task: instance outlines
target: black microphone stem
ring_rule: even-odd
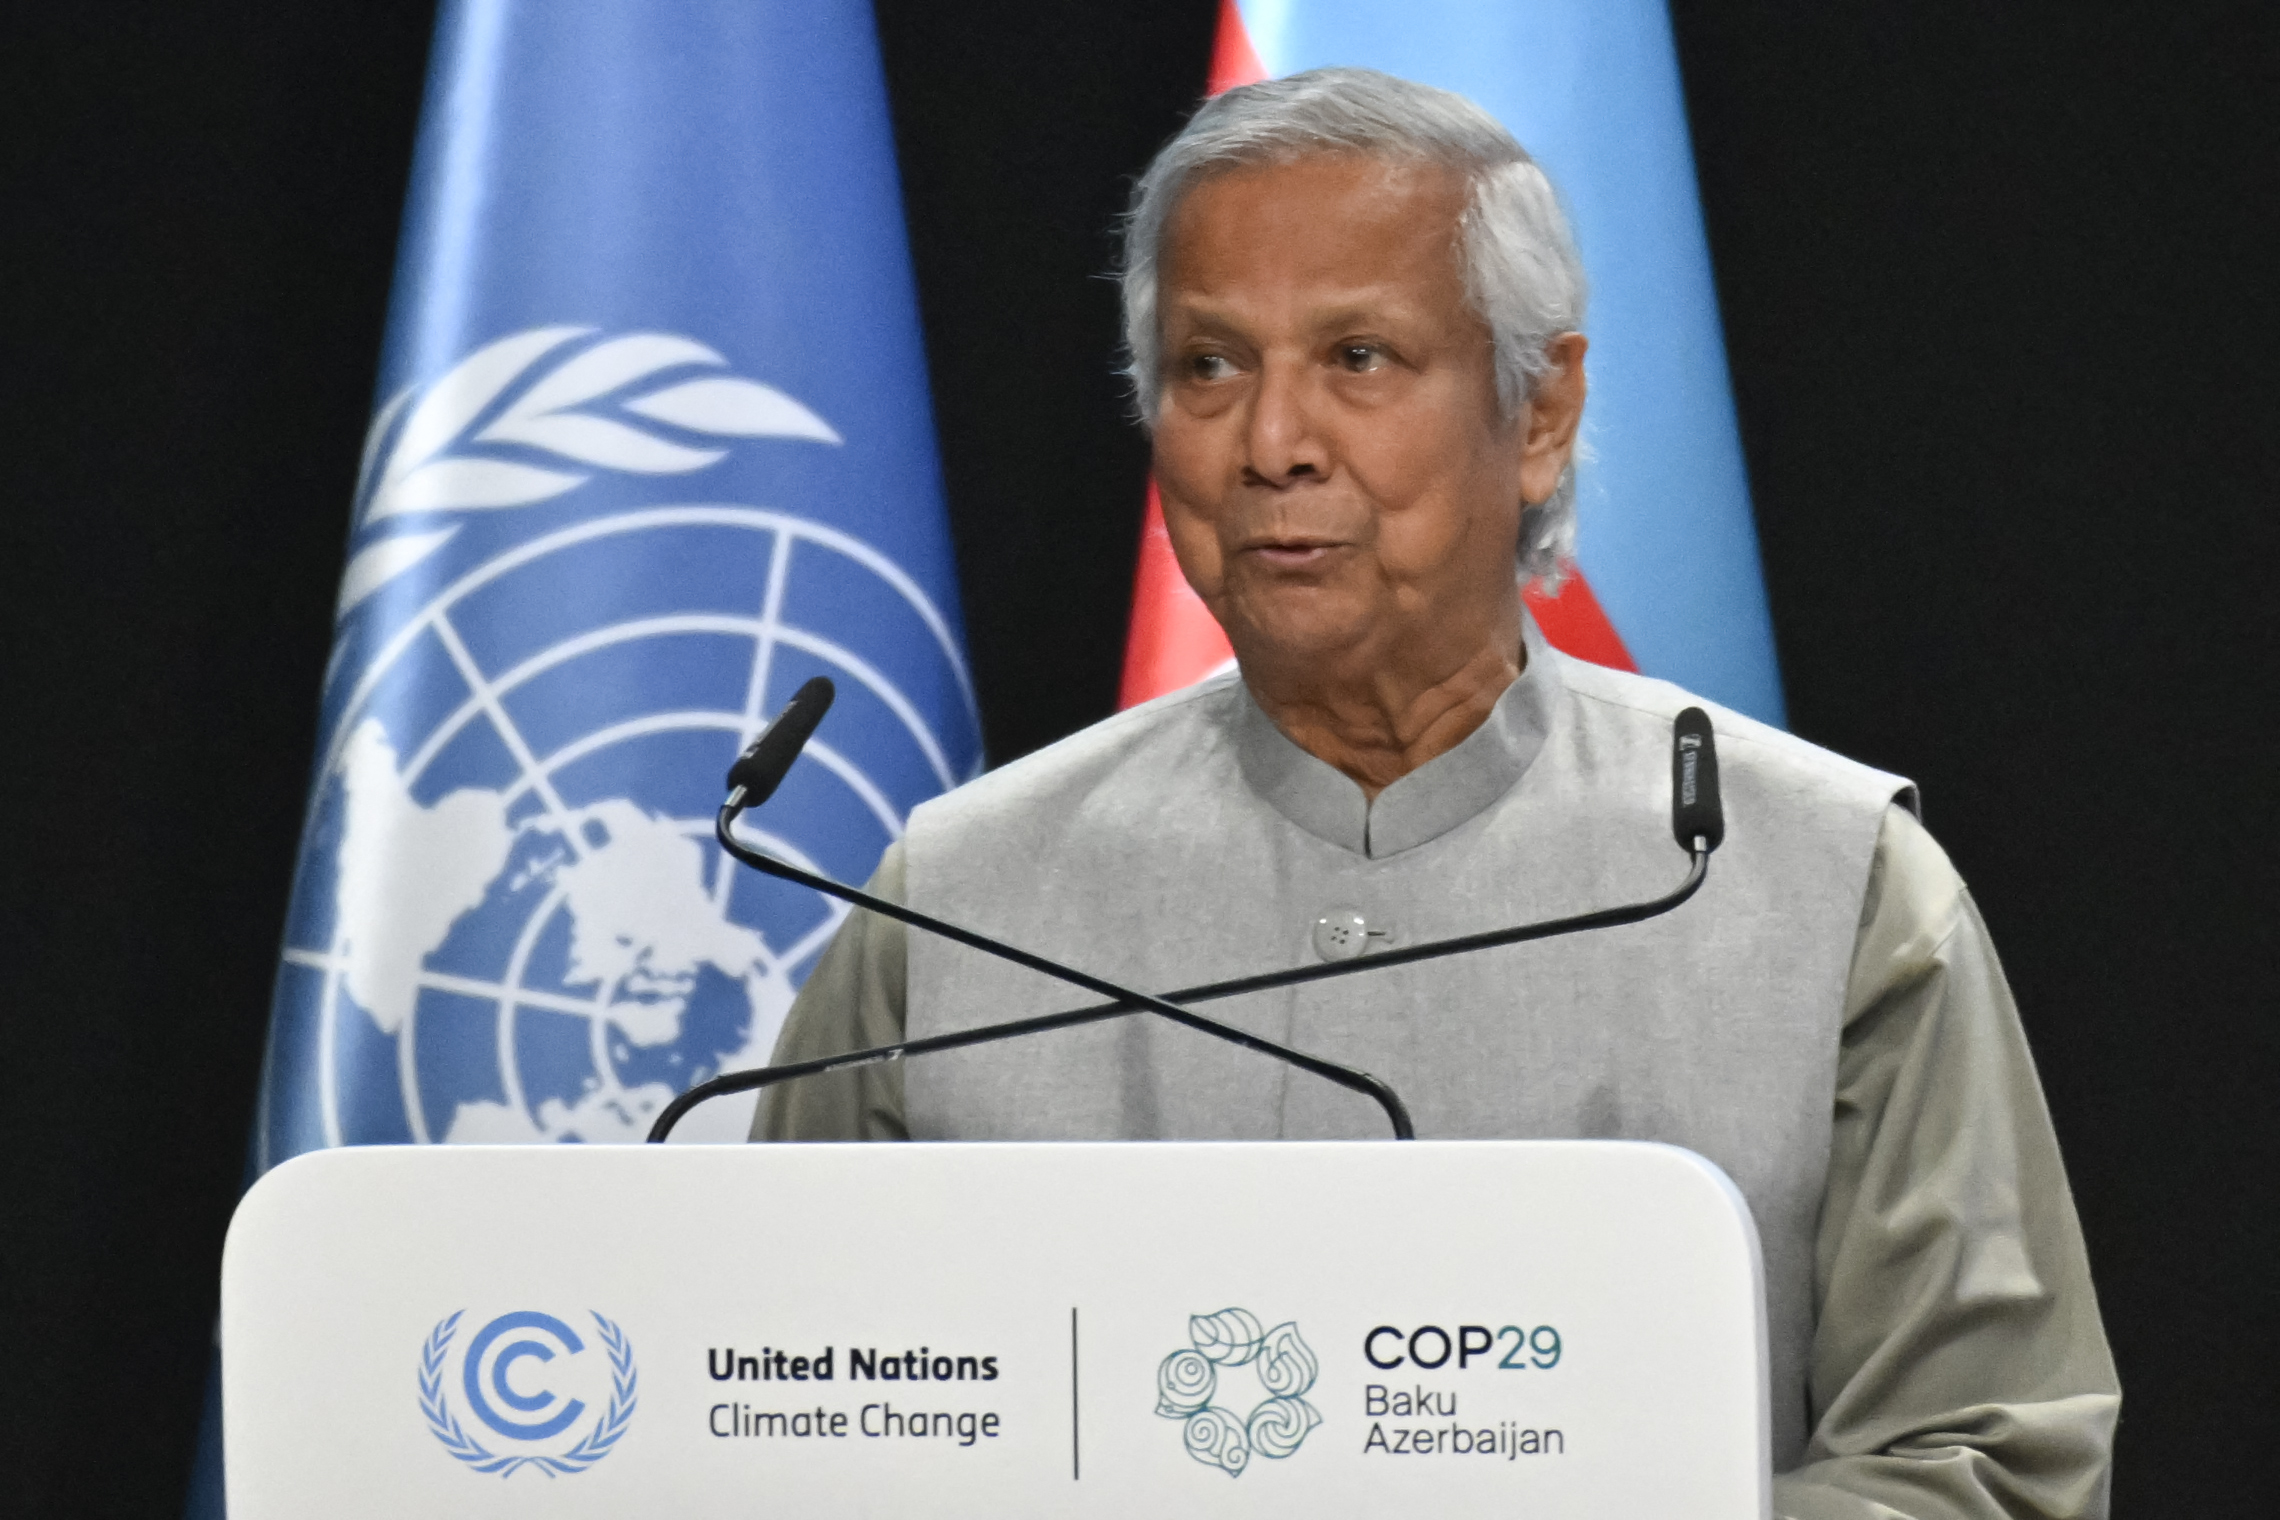
[[[1276,971],[1169,992],[1167,998],[1186,1001],[1202,1001],[1306,983],[1442,957],[1595,929],[1636,923],[1673,910],[1692,897],[1704,881],[1710,852],[1697,843],[1687,876],[1672,891],[1657,898],[1563,918],[1423,943],[1415,946],[1371,952],[1356,960]]]
[[[1414,1139],[1413,1124],[1404,1104],[1391,1087],[1371,1074],[1298,1051],[1182,1007],[1166,999],[1127,988],[776,859],[736,840],[731,826],[744,807],[743,787],[734,790],[716,817],[716,839],[730,856],[766,874],[807,887],[1115,1000],[1064,1022],[1077,1023],[1146,1010],[1255,1052],[1270,1055],[1377,1101],[1399,1139]],[[648,1138],[660,1142],[687,1109],[704,1099],[811,1073],[784,1068],[766,1068],[759,1072],[730,1074],[690,1088],[659,1114]],[[1013,1025],[1000,1025],[832,1059],[835,1063],[855,1063],[857,1055],[882,1060],[1026,1031],[1029,1020]],[[736,1078],[770,1077],[769,1081],[739,1082]]]
[[[738,809],[724,807],[716,832],[725,850],[758,870],[790,880],[1035,969],[1106,993],[1116,1001],[799,1062],[719,1075],[684,1092],[661,1112],[648,1138],[661,1143],[685,1112],[712,1097],[773,1086],[803,1077],[1100,1021],[1144,1010],[1157,1011],[1248,1048],[1274,1054],[1351,1089],[1368,1093],[1386,1109],[1399,1139],[1414,1138],[1410,1119],[1397,1094],[1373,1076],[1274,1045],[1238,1029],[1167,1005],[1213,1000],[1387,968],[1412,962],[1643,921],[1675,909],[1693,897],[1705,880],[1710,852],[1706,839],[1695,839],[1687,875],[1673,890],[1656,898],[1562,918],[1377,952],[1353,961],[1287,969],[1175,990],[1158,998],[1122,993],[1108,984],[861,891],[799,869],[748,848],[732,837],[728,826]]]

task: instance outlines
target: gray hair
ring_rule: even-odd
[[[1516,413],[1549,365],[1546,344],[1581,325],[1587,293],[1582,264],[1550,181],[1512,135],[1484,110],[1460,95],[1364,68],[1327,68],[1239,87],[1207,101],[1138,179],[1124,229],[1121,275],[1127,368],[1141,422],[1155,426],[1160,382],[1159,268],[1165,234],[1186,192],[1215,173],[1323,152],[1347,151],[1444,165],[1467,179],[1471,198],[1460,224],[1459,251],[1468,299],[1491,330],[1497,392],[1507,417]],[[1557,577],[1575,542],[1574,471],[1572,461],[1549,500],[1524,510],[1519,564],[1532,577]]]

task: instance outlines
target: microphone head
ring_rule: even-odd
[[[1714,851],[1722,843],[1724,826],[1713,726],[1709,717],[1701,707],[1688,707],[1674,721],[1672,763],[1673,834],[1681,847],[1692,853],[1699,838],[1707,851]]]
[[[743,751],[728,773],[727,784],[732,793],[741,787],[743,796],[740,806],[753,807],[765,802],[778,788],[834,701],[835,687],[830,679],[819,675],[806,682],[765,730]]]

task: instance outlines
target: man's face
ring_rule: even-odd
[[[1522,500],[1547,498],[1566,462],[1573,423],[1548,439],[1527,408],[1508,420],[1497,405],[1490,332],[1466,302],[1456,247],[1467,188],[1454,172],[1351,154],[1328,153],[1217,175],[1186,195],[1166,236],[1160,311],[1164,359],[1153,463],[1179,564],[1254,676],[1361,675],[1387,663],[1411,666],[1467,657],[1508,623],[1517,655],[1516,549]],[[1582,339],[1573,339],[1577,407]]]

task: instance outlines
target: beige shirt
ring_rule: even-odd
[[[1980,916],[1944,852],[1907,810],[1892,808],[1881,829],[1851,966],[1834,1094],[1834,1139],[1814,1265],[1818,1312],[1810,1372],[1813,1427],[1802,1466],[1776,1477],[1775,1512],[1791,1520],[2104,1515],[2119,1393],[2062,1164],[2015,1007]],[[825,953],[789,1015],[773,1059],[786,1063],[892,1042],[904,1037],[908,930],[857,911]],[[766,1096],[753,1137],[772,1140],[906,1140],[900,1062],[801,1080]],[[902,850],[888,850],[870,890],[903,901]]]

